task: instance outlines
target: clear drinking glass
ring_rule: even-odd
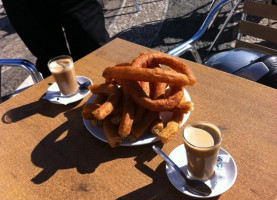
[[[214,170],[218,154],[221,144],[222,139],[222,135],[220,129],[215,125],[209,122],[201,121],[197,121],[191,123],[186,126],[183,133],[184,141],[184,145],[186,150],[188,163],[187,168],[188,176],[193,179],[204,181],[212,178],[214,174]]]
[[[61,94],[65,96],[69,96],[74,94],[78,92],[78,86],[73,60],[70,56],[66,55],[62,55],[56,57],[52,59],[48,62],[48,67],[56,82],[60,90]]]

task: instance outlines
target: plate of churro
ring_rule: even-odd
[[[143,145],[159,141],[166,143],[170,141],[178,132],[179,128],[186,122],[193,108],[193,104],[185,86],[192,85],[196,82],[195,77],[189,66],[184,63],[178,58],[162,53],[154,52],[142,53],[130,63],[122,63],[111,67],[107,67],[103,72],[102,76],[106,79],[105,83],[91,85],[88,87],[92,95],[84,105],[82,111],[82,115],[85,126],[91,134],[100,140],[108,143],[111,147],[124,146],[134,146]],[[169,67],[167,70],[160,66],[165,65]]]

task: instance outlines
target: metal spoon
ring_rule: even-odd
[[[194,194],[203,196],[207,196],[211,194],[212,191],[210,187],[203,182],[201,181],[188,179],[184,173],[169,157],[158,147],[154,145],[152,147],[156,153],[160,156],[171,166],[184,178],[186,185],[187,190]]]

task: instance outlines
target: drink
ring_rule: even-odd
[[[214,125],[208,122],[198,121],[200,122],[194,122],[188,125],[184,130],[184,144],[186,149],[188,162],[188,174],[190,177],[204,181],[210,179],[214,174],[214,169],[216,162],[221,142],[221,131]]]
[[[75,94],[78,90],[78,85],[77,81],[73,62],[71,57],[69,56],[59,56],[49,61],[48,66],[48,67],[56,82],[62,94],[67,96],[70,95]]]

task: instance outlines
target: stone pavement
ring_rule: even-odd
[[[200,27],[206,16],[211,0],[203,0],[199,1],[191,0],[137,0],[141,11],[137,12],[132,0],[102,0],[104,4],[104,11],[107,30],[112,38],[117,37],[161,51],[166,52],[181,43],[185,41],[195,34]],[[36,59],[29,51],[13,29],[10,23],[0,0],[0,58],[23,58],[35,63]],[[11,93],[19,87],[23,87],[31,83],[31,79],[23,69],[7,67],[2,67],[1,97]],[[212,41],[218,31],[219,25],[223,23],[228,7],[218,18],[215,23],[213,28],[197,42],[197,46],[203,59],[208,53],[206,49]],[[231,48],[236,34],[236,26],[231,26],[223,35],[216,47],[217,51]],[[184,57],[191,60],[190,57]]]

